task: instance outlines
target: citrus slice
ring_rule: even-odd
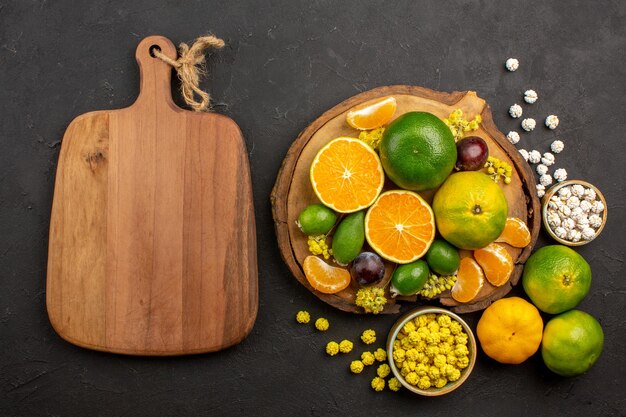
[[[310,172],[310,178],[314,191],[323,204],[338,212],[347,213],[354,212],[368,207],[376,200],[382,189],[384,182],[384,174],[380,160],[375,151],[362,141],[354,138],[340,137],[331,141],[318,152],[311,165]]]
[[[453,299],[459,302],[464,303],[470,302],[478,295],[484,284],[484,274],[478,263],[473,259],[469,257],[461,259],[458,271],[457,272],[457,279],[451,290],[451,295]]]
[[[352,127],[359,130],[368,130],[377,128],[382,126],[389,122],[395,113],[397,106],[395,97],[388,96],[367,101],[354,107],[347,112],[346,119],[347,123]]]
[[[493,285],[497,287],[504,285],[509,279],[514,269],[514,266],[512,258],[508,252],[503,246],[496,243],[492,243],[485,247],[474,251],[474,257],[483,270],[488,281]]]
[[[317,291],[328,294],[333,294],[343,290],[349,286],[351,278],[349,271],[345,269],[331,266],[318,257],[310,255],[306,257],[303,263],[303,269],[306,277],[310,285]]]
[[[428,250],[435,237],[435,225],[433,212],[430,206],[416,193],[402,190],[394,190],[383,193],[367,212],[365,219],[365,232],[366,238],[371,247],[382,257],[390,261],[402,264],[413,262],[423,256]]]
[[[531,234],[525,222],[518,218],[513,218],[511,217],[506,219],[505,227],[501,235],[496,240],[496,242],[502,242],[507,243],[513,247],[522,248],[526,247],[531,242]]]

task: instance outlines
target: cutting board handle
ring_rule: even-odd
[[[151,53],[151,49],[155,47],[159,48],[163,54],[175,60],[177,57],[177,50],[173,43],[168,39],[162,36],[150,36],[143,39],[136,48],[136,59],[138,63],[140,71],[140,92],[135,104],[146,103],[155,103],[160,104],[167,103],[168,105],[175,106],[172,99],[171,92],[171,74],[172,68],[170,65],[155,57]]]

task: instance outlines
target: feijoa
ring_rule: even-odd
[[[411,263],[398,266],[392,275],[391,282],[390,292],[392,296],[401,295],[406,296],[413,295],[420,291],[424,286],[428,279],[430,271],[428,265],[425,261],[420,259]]]
[[[332,239],[332,249],[335,260],[341,265],[346,265],[356,258],[360,253],[365,240],[364,220],[365,216],[365,211],[361,211],[349,214],[339,223]]]

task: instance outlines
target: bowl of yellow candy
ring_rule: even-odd
[[[465,321],[455,314],[445,309],[437,307],[419,307],[402,316],[392,327],[387,340],[387,351],[392,372],[405,388],[417,394],[428,396],[438,396],[449,393],[462,385],[472,372],[476,359],[476,341],[472,331]]]

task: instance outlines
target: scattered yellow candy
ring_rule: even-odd
[[[382,362],[386,361],[387,357],[387,354],[385,350],[381,348],[378,348],[374,353],[375,359],[380,362]]]
[[[378,367],[377,371],[377,375],[382,378],[383,378],[387,377],[390,373],[391,372],[390,367],[388,364],[382,364]]]
[[[375,360],[375,356],[370,352],[367,351],[362,353],[361,358],[363,364],[368,366],[373,364]]]
[[[363,371],[364,367],[364,363],[358,360],[356,360],[351,362],[350,367],[351,372],[355,374],[359,374]]]
[[[385,386],[385,381],[384,379],[379,377],[375,377],[372,381],[371,383],[371,387],[376,391],[380,391],[384,390]]]
[[[368,329],[363,332],[361,336],[361,340],[366,344],[370,344],[375,343],[376,339],[376,335],[375,331],[371,329]]]
[[[328,330],[329,326],[329,322],[327,319],[323,318],[318,318],[315,322],[315,326],[317,330],[321,331],[325,331]]]
[[[331,356],[332,356],[336,355],[339,351],[339,344],[333,341],[332,341],[328,343],[326,347],[326,353]]]
[[[397,378],[393,377],[394,378],[389,379],[388,384],[389,389],[393,391],[399,391],[401,387],[401,383],[400,382]]]
[[[339,348],[340,352],[344,353],[348,353],[352,351],[353,347],[353,343],[351,341],[347,340],[342,340],[339,345]]]
[[[299,311],[296,316],[296,320],[297,322],[302,324],[306,324],[310,322],[310,314],[306,311]]]

